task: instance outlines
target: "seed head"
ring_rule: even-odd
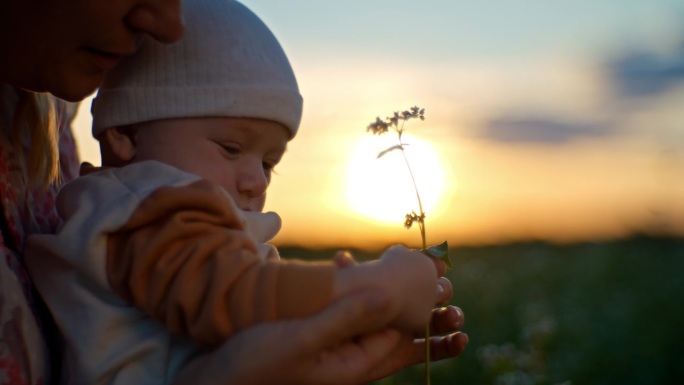
[[[421,213],[421,215],[416,214],[414,210],[412,212],[405,215],[405,219],[404,226],[409,230],[414,222],[418,222],[420,223],[424,222],[425,217],[425,213]]]
[[[388,132],[389,124],[377,117],[375,122],[371,123],[367,128],[367,131],[369,131],[376,135],[380,135],[385,133]]]

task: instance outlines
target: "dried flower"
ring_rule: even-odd
[[[374,135],[380,135],[389,132],[389,128],[393,127],[401,139],[401,135],[404,130],[403,126],[406,121],[415,118],[419,118],[420,120],[424,120],[425,109],[415,106],[401,112],[395,111],[392,116],[386,117],[384,120],[379,117],[367,127],[367,131],[371,131]]]
[[[405,219],[404,226],[408,229],[410,229],[413,223],[416,222],[420,223],[424,223],[425,214],[421,212],[421,215],[416,214],[414,210],[410,213],[405,215]]]
[[[401,112],[394,112],[392,116],[388,117],[384,120],[377,117],[375,121],[368,125],[367,130],[376,135],[380,135],[388,132],[391,126],[396,131],[398,139],[398,143],[378,152],[377,159],[390,152],[398,150],[402,153],[405,163],[411,177],[415,191],[419,210],[419,214],[414,211],[405,215],[405,219],[404,226],[409,230],[414,223],[418,223],[420,231],[422,243],[422,252],[430,257],[441,259],[449,268],[451,265],[448,256],[448,246],[447,242],[428,247],[426,243],[425,220],[425,214],[413,172],[404,151],[406,144],[402,142],[402,134],[404,130],[404,125],[406,121],[414,118],[419,118],[422,122],[424,118],[425,109],[415,106]],[[430,385],[430,343],[426,344],[426,384]],[[425,335],[426,341],[429,341],[430,334],[428,328]]]
[[[367,131],[371,131],[373,134],[378,135],[388,132],[388,123],[385,122],[378,117],[377,117],[375,122],[371,123],[367,128]]]

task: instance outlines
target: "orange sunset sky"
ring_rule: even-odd
[[[280,213],[284,226],[275,243],[316,247],[379,247],[396,242],[419,245],[418,229],[404,230],[403,214],[417,209],[414,193],[398,152],[375,161],[376,153],[390,145],[364,130],[374,118],[416,105],[426,108],[426,120],[407,122],[407,152],[426,206],[428,243],[447,241],[453,245],[477,244],[533,239],[565,242],[608,239],[648,231],[684,236],[684,8],[680,1],[567,1],[474,3],[459,0],[439,1],[360,1],[331,2],[250,0],[243,2],[263,18],[282,43],[294,67],[305,102],[303,123],[274,177],[266,208]],[[74,126],[82,159],[99,165],[98,149],[90,136],[89,99],[82,104]]]

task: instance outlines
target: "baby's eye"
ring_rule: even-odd
[[[262,162],[262,166],[264,171],[264,173],[268,181],[270,182],[273,171],[274,173],[275,164],[274,164],[267,162]]]
[[[235,156],[240,154],[242,152],[241,151],[239,147],[234,145],[228,145],[222,144],[221,147],[228,155]]]

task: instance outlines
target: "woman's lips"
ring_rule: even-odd
[[[107,52],[88,47],[86,50],[89,54],[93,61],[95,65],[103,70],[110,70],[115,67],[124,59],[131,54],[123,54]]]

